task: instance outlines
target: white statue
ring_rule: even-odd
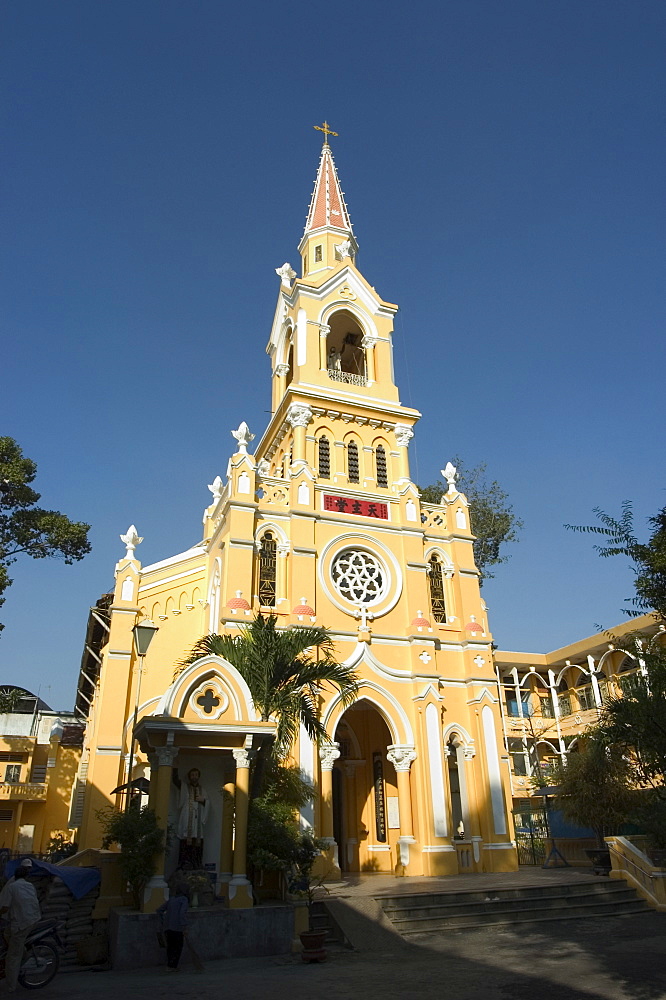
[[[244,420],[236,431],[231,430],[231,433],[238,443],[238,452],[242,454],[247,454],[247,445],[254,439],[255,435],[251,433],[247,424]]]
[[[341,371],[341,352],[337,351],[335,347],[331,347],[328,354],[327,366],[329,370]]]
[[[282,286],[290,289],[292,280],[296,277],[296,273],[290,263],[286,262],[280,267],[275,269],[275,273],[280,277]]]
[[[136,527],[133,524],[129,526],[126,534],[119,536],[121,541],[126,545],[126,559],[133,559],[136,546],[142,543],[143,538],[138,535]]]
[[[180,786],[178,808],[178,818],[176,830],[177,836],[181,842],[181,862],[186,860],[194,867],[200,867],[204,830],[209,810],[209,797],[200,782],[200,770],[195,767],[188,772],[186,782],[182,782]]]

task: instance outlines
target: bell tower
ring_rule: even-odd
[[[335,482],[350,482],[385,489],[410,480],[406,449],[420,412],[401,405],[394,377],[393,354],[393,319],[399,307],[382,299],[357,268],[358,246],[328,139],[331,131],[324,122],[324,140],[303,236],[298,247],[301,259],[301,276],[287,263],[276,269],[281,285],[267,352],[272,360],[272,419],[256,454],[268,474],[287,477],[305,463],[319,476],[326,472],[326,456],[320,453],[317,437],[306,432],[323,415],[337,423],[335,438],[340,454],[329,444],[328,467]],[[390,434],[393,440],[381,443],[379,470],[368,456],[377,452],[376,431]],[[344,431],[354,424],[360,431],[350,454]]]

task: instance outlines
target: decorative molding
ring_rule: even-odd
[[[398,446],[403,447],[407,447],[414,436],[414,433],[411,427],[406,424],[396,423],[393,429]]]
[[[409,771],[412,763],[416,758],[417,754],[414,746],[394,744],[387,749],[387,759],[393,764],[396,771]]]
[[[322,771],[331,771],[336,760],[340,757],[341,753],[337,742],[333,742],[319,747],[319,754]]]
[[[291,403],[286,416],[286,421],[292,428],[299,427],[306,427],[313,420],[313,415],[311,407],[307,405],[298,403]]]
[[[153,755],[157,765],[157,767],[172,767],[178,755],[178,748],[174,747],[160,747],[155,749]]]
[[[232,750],[232,752],[237,768],[249,768],[250,764],[251,754],[247,748],[243,747],[244,748],[236,748]]]

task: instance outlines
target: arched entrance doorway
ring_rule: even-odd
[[[386,753],[393,741],[388,725],[380,712],[372,702],[362,698],[344,712],[339,721],[333,738],[339,744],[340,756],[335,763],[333,771],[333,824],[340,868],[347,872],[392,872],[398,860],[398,839],[400,835],[400,822],[396,771]]]

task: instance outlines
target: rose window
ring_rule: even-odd
[[[352,604],[372,604],[379,601],[383,595],[387,582],[387,574],[385,568],[372,553],[361,550],[347,549],[337,555],[331,564],[331,577],[338,592]]]

